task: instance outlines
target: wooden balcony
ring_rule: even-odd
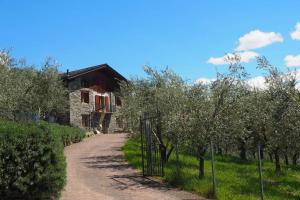
[[[104,107],[100,107],[96,105],[95,106],[95,112],[104,113],[112,113],[116,112],[116,105],[108,105]]]

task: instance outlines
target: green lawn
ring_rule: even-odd
[[[227,156],[222,157],[216,156],[216,170],[217,192],[218,199],[235,200],[255,200],[259,199],[259,184],[257,166],[257,162],[253,161],[245,162],[240,162],[237,158]],[[197,178],[198,172],[198,161],[195,157],[180,154],[181,174],[180,178],[176,178],[175,174],[175,154],[173,154],[165,168],[165,174],[163,180],[184,189],[198,193],[202,196],[207,197],[211,190],[211,163],[208,157],[205,163],[205,178],[201,180]],[[284,168],[282,173],[280,174],[275,173],[273,164],[269,162],[263,162],[263,174],[265,189],[265,200],[300,200],[300,169]],[[141,169],[141,156],[139,138],[130,138],[123,148],[125,155],[125,157],[133,167]]]

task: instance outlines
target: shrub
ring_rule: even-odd
[[[0,121],[0,195],[1,199],[57,199],[66,182],[66,163],[63,150],[64,145],[79,141],[84,137],[84,132],[76,128],[54,124],[51,124],[43,122],[39,125],[31,123],[17,123],[5,121]]]
[[[49,128],[51,131],[52,132],[59,137],[64,145],[65,146],[67,146],[73,143],[79,142],[85,137],[85,133],[84,130],[74,127],[66,126],[53,123],[42,122],[42,124]]]

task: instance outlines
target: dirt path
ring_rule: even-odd
[[[65,190],[62,194],[61,200],[131,200],[154,200],[158,199],[173,200],[189,200],[202,199],[193,194],[169,187],[161,183],[143,177],[135,170],[128,166],[128,165],[123,159],[121,148],[126,139],[126,134],[107,134],[105,135],[100,135],[89,138],[82,142],[70,146],[65,149],[65,153],[67,160],[67,184]]]

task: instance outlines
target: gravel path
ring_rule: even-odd
[[[65,153],[67,160],[67,184],[65,190],[62,194],[61,200],[147,200],[154,200],[158,199],[171,200],[192,200],[201,199],[201,198],[193,194],[173,188],[159,182],[143,177],[135,170],[128,166],[127,162],[124,161],[122,154],[121,148],[126,139],[126,134],[106,134],[91,137],[81,142],[65,148]]]

